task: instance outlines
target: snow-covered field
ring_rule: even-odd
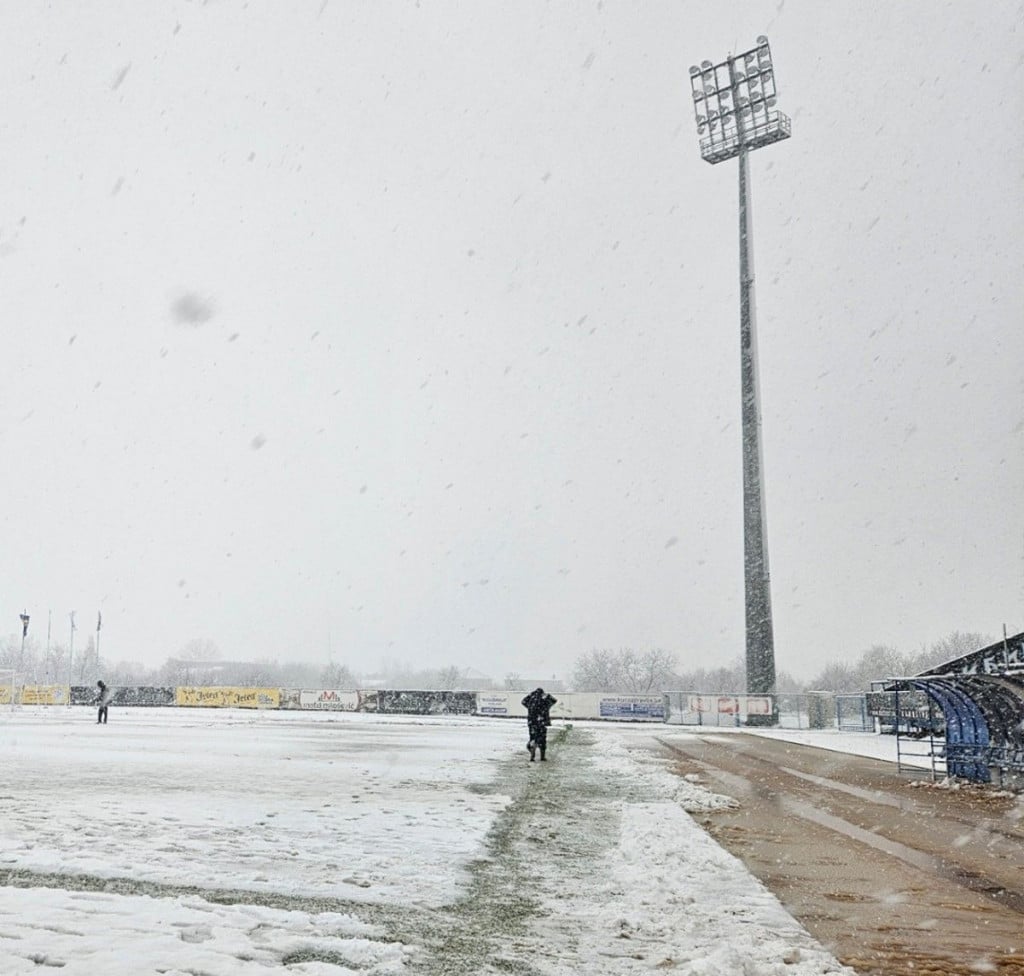
[[[96,726],[92,709],[25,709],[0,713],[0,972],[14,976],[59,968],[63,974],[237,976],[259,974],[536,973],[540,974],[741,973],[754,976],[846,973],[736,860],[716,845],[688,814],[730,802],[669,773],[649,749],[652,734],[687,734],[676,729],[588,724],[554,728],[548,763],[528,763],[520,722],[466,718],[414,718],[349,714],[145,709],[112,709],[109,726]],[[843,736],[835,742],[877,744],[878,736]]]

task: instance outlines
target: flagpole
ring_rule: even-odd
[[[30,617],[24,610],[20,615],[20,619],[22,624],[22,631],[21,646],[18,667],[20,673],[24,666],[24,659],[25,641],[27,634]]]
[[[100,634],[102,618],[101,615],[101,611],[98,611],[97,617],[96,634],[96,658],[97,676],[101,676],[100,657]]]
[[[69,654],[68,677],[68,708],[71,704],[71,688],[73,680],[73,648],[75,628],[75,611],[70,611],[70,631]]]

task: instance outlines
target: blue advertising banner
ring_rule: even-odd
[[[664,720],[665,715],[663,698],[659,696],[616,696],[614,697],[602,697],[599,704],[599,714],[601,718]]]

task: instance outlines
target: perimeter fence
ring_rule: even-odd
[[[659,694],[559,693],[551,717],[566,720],[596,720],[721,727],[750,725],[816,729],[863,730],[874,727],[863,696],[838,696],[828,692],[773,695],[673,691]],[[393,689],[308,689],[226,686],[145,686],[115,688],[109,704],[114,707],[153,706],[197,708],[226,708],[354,712],[401,715],[463,715],[521,718],[527,714],[520,701],[525,691],[449,691]],[[95,706],[98,690],[90,685],[0,686],[0,705],[67,706]]]

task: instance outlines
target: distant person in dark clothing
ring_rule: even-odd
[[[530,762],[534,761],[538,749],[541,761],[546,761],[546,745],[547,729],[551,724],[550,709],[558,701],[552,695],[546,694],[542,688],[537,688],[522,699],[522,704],[527,710],[529,741],[527,748],[530,754]]]
[[[113,691],[101,680],[97,681],[98,692],[96,702],[98,706],[98,713],[97,724],[107,724],[109,703],[113,695]]]

